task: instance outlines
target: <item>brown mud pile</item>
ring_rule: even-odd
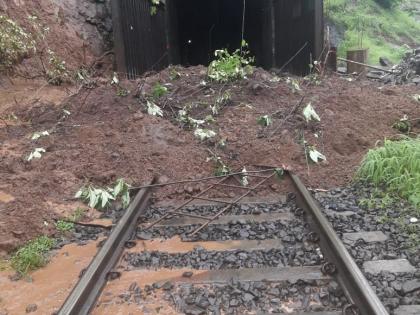
[[[417,92],[414,86],[379,87],[375,82],[358,81],[350,82],[336,76],[326,77],[318,86],[303,80],[300,84],[302,91],[296,91],[283,79],[279,81],[269,73],[258,69],[249,79],[229,84],[199,83],[206,79],[205,67],[185,68],[176,68],[180,78],[174,78],[172,69],[131,82],[122,82],[120,86],[132,92],[127,96],[118,96],[117,88],[105,83],[94,89],[84,90],[58,104],[44,99],[31,102],[9,104],[1,107],[0,117],[7,117],[7,113],[13,112],[19,120],[11,122],[0,121],[0,193],[0,251],[8,251],[30,238],[53,230],[52,218],[74,211],[79,204],[73,199],[74,193],[85,183],[90,182],[98,186],[110,186],[117,178],[124,178],[133,185],[148,183],[155,175],[171,180],[208,176],[214,173],[213,163],[206,161],[211,149],[232,169],[241,169],[245,166],[258,165],[277,166],[290,165],[310,187],[325,189],[349,183],[364,154],[379,140],[395,136],[397,132],[392,127],[393,123],[405,115],[413,118],[419,116],[420,106],[411,96]],[[230,99],[215,117],[215,122],[206,127],[217,132],[217,140],[224,138],[226,146],[223,150],[195,139],[192,129],[182,128],[173,116],[185,105],[193,104],[192,118],[202,119],[221,91],[229,91]],[[167,85],[168,93],[155,102],[164,109],[164,118],[147,115],[143,98],[150,94],[157,82]],[[186,194],[200,191],[204,187],[201,183],[191,185],[166,187],[157,191],[155,197],[159,200],[185,199]],[[303,145],[303,139],[327,156],[327,161],[317,164],[309,163],[309,173]],[[302,109],[310,101],[321,118],[321,123],[306,124],[302,115]],[[258,116],[274,113],[273,124],[265,129],[257,124]],[[42,148],[46,150],[41,159],[27,162],[26,158],[34,148]],[[32,133],[49,130],[50,135],[35,141],[30,140]],[[304,103],[289,116],[289,114],[305,95]],[[264,193],[272,193],[278,188],[271,184]]]

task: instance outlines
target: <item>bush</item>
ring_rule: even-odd
[[[209,64],[208,71],[208,77],[212,80],[223,83],[239,79],[245,78],[247,74],[252,73],[252,68],[251,64],[254,62],[254,58],[249,56],[249,53],[247,49],[247,45],[244,41],[242,44],[242,51],[238,49],[231,54],[229,53],[227,49],[219,50],[215,50],[215,55],[216,59]]]
[[[35,51],[35,42],[30,34],[27,33],[23,28],[18,25],[12,20],[6,17],[7,16],[0,15],[0,70],[4,70],[9,69],[13,65],[18,62],[23,58],[27,56],[31,51]]]
[[[407,138],[400,141],[392,141],[386,140],[383,147],[379,147],[369,151],[365,157],[357,174],[357,178],[363,181],[370,182],[377,186],[382,185],[388,190],[406,199],[418,209],[420,206],[420,138],[413,139]]]

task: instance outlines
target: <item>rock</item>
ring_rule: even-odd
[[[136,112],[133,116],[133,119],[136,121],[140,120],[144,118],[144,114],[140,111]]]
[[[151,233],[142,231],[143,232],[141,232],[137,234],[137,238],[143,240],[149,240],[153,238],[151,237],[153,237]]]
[[[369,71],[366,75],[367,78],[374,79],[381,79],[385,74],[385,72],[381,71]]]
[[[116,159],[120,158],[120,154],[117,152],[113,152],[111,155],[112,158]]]
[[[341,74],[346,74],[347,72],[347,68],[345,67],[337,67],[337,72]]]
[[[185,272],[182,274],[182,278],[183,277],[189,278],[193,276],[193,272],[189,271]]]
[[[37,304],[29,304],[26,308],[26,313],[28,313],[35,312],[37,309]]]
[[[402,293],[405,295],[412,292],[419,290],[420,290],[420,280],[416,279],[412,279],[414,280],[410,280],[403,283],[402,288]]]
[[[169,178],[165,175],[163,175],[159,177],[158,182],[160,184],[165,184],[169,182]]]
[[[393,64],[388,58],[384,57],[380,57],[379,60],[380,64],[385,67],[392,67],[393,65]]]
[[[249,293],[245,293],[242,297],[242,300],[245,302],[249,302],[253,300],[254,299],[254,295],[253,295]]]
[[[235,307],[239,305],[239,301],[236,299],[231,299],[229,305],[233,307]]]
[[[415,77],[412,79],[412,83],[414,83],[418,85],[420,84],[420,77]]]
[[[172,284],[170,281],[168,281],[164,283],[162,287],[163,290],[168,291],[174,288],[173,282]]]

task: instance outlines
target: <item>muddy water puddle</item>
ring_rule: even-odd
[[[259,249],[264,247],[264,242],[258,241],[259,240],[245,242],[240,240],[214,241],[200,241],[188,242],[182,241],[178,235],[169,239],[158,239],[137,241],[137,245],[127,251],[129,252],[156,251],[172,253],[185,253],[193,250],[198,247],[202,248],[208,251],[222,251],[242,249]]]
[[[47,266],[30,274],[30,280],[24,279],[17,281],[11,281],[9,278],[13,273],[9,271],[0,272],[0,314],[4,312],[9,315],[20,315],[26,313],[26,307],[30,304],[37,304],[37,310],[30,314],[51,314],[59,308],[79,278],[78,277],[82,269],[86,268],[97,251],[97,242],[92,242],[84,246],[79,246],[75,244],[66,245],[56,253]]]

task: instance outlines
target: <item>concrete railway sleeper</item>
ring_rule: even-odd
[[[297,176],[284,170],[283,179],[286,194],[269,200],[258,196],[258,192],[273,181],[276,173],[271,169],[259,169],[260,173],[255,173],[246,180],[250,182],[247,190],[238,185],[238,179],[228,175],[214,183],[178,206],[147,206],[151,188],[142,188],[138,193],[59,311],[59,315],[82,314],[275,314],[282,313],[308,315],[335,314],[384,315],[388,313],[362,273],[322,213],[317,203]],[[230,197],[226,199],[215,198],[221,191]]]

